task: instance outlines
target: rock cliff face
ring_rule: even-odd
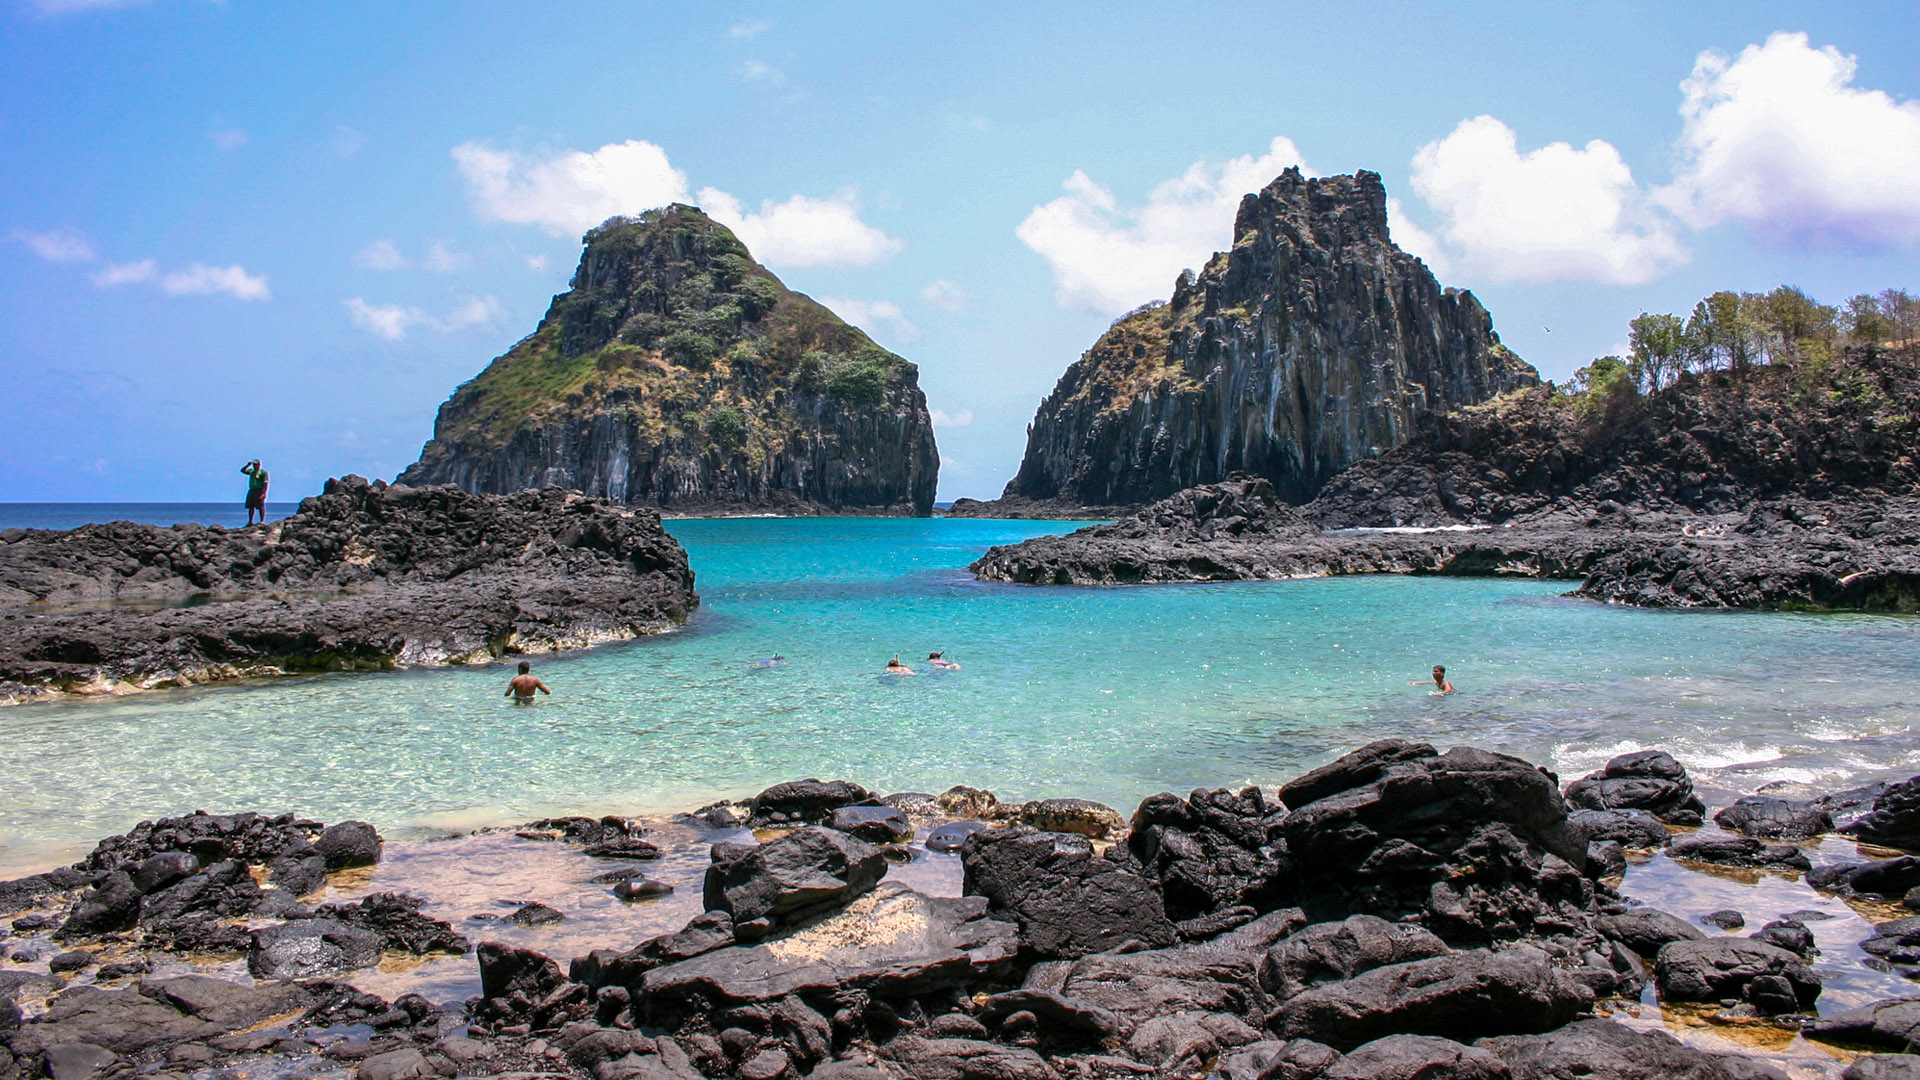
[[[1025,458],[1005,497],[1097,506],[1138,505],[1241,471],[1268,478],[1285,499],[1303,503],[1346,466],[1386,451],[1409,436],[1417,419],[1538,383],[1534,370],[1500,345],[1487,312],[1469,292],[1442,289],[1425,266],[1389,240],[1385,190],[1374,172],[1309,180],[1292,168],[1240,205],[1231,250],[1216,254],[1196,279],[1183,274],[1171,301],[1119,319],[1063,376],[1031,424]]]
[[[758,265],[731,232],[694,208],[678,204],[633,218],[615,218],[590,232],[569,292],[556,297],[538,329],[462,387],[439,410],[433,438],[400,483],[453,483],[473,493],[504,493],[547,484],[676,513],[772,512],[928,515],[934,498],[939,457],[915,366],[886,350]]]

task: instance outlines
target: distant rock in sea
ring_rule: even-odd
[[[590,231],[569,291],[556,297],[536,330],[458,389],[439,411],[433,438],[399,480],[409,484],[453,483],[470,492],[495,494],[551,485],[674,513],[796,513],[929,515],[937,483],[938,457],[931,421],[913,364],[879,346],[822,305],[788,289],[727,229],[693,207],[677,204],[633,217],[617,217]]]
[[[1442,289],[1426,266],[1391,242],[1385,190],[1375,172],[1310,179],[1291,168],[1240,205],[1230,250],[1215,254],[1198,275],[1182,274],[1168,304],[1148,306],[1120,319],[1063,375],[1034,418],[1021,468],[998,504],[956,505],[955,516],[1046,516],[1035,502],[1068,508],[1135,507],[1241,471],[1264,478],[1288,501],[1305,502],[1345,467],[1388,450],[1409,436],[1420,418],[1538,384],[1537,372],[1500,344],[1488,313],[1468,291]]]

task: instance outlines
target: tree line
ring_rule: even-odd
[[[1783,285],[1767,293],[1719,291],[1697,302],[1689,315],[1641,313],[1629,323],[1628,356],[1603,356],[1575,372],[1567,392],[1605,401],[1624,393],[1650,393],[1670,385],[1684,373],[1717,370],[1740,371],[1758,364],[1825,364],[1841,349],[1915,352],[1920,349],[1920,300],[1901,288],[1857,295],[1838,305],[1821,304],[1797,287]]]

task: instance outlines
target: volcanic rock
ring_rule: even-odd
[[[1833,830],[1833,819],[1825,809],[1808,803],[1796,803],[1789,800],[1756,795],[1744,797],[1715,814],[1713,820],[1721,827],[1748,837],[1795,840],[1810,838]]]
[[[314,918],[264,927],[251,931],[253,945],[248,956],[248,970],[256,979],[289,980],[320,978],[371,966],[378,961],[382,946],[380,935],[334,919]]]
[[[1499,1036],[1482,1039],[1475,1045],[1496,1055],[1508,1066],[1512,1080],[1559,1080],[1576,1076],[1586,1080],[1785,1080],[1785,1075],[1770,1066],[1734,1055],[1715,1055],[1688,1047],[1665,1031],[1638,1031],[1609,1020],[1581,1020],[1545,1034]]]
[[[1655,750],[1643,750],[1614,757],[1600,770],[1570,785],[1566,793],[1568,802],[1577,807],[1594,810],[1621,809],[1639,809],[1648,811],[1668,824],[1700,825],[1705,807],[1695,794],[1684,767],[1666,753]]]
[[[1272,1020],[1273,1031],[1285,1038],[1308,1038],[1345,1050],[1393,1034],[1440,1034],[1468,1038],[1492,1035],[1536,1033],[1558,1028],[1592,1005],[1592,993],[1554,966],[1543,952],[1523,947],[1497,953],[1475,950],[1373,969],[1351,979],[1311,988],[1284,1003]]]
[[[1870,810],[1842,830],[1863,840],[1884,846],[1910,850],[1920,850],[1920,776],[1891,786],[1874,799]]]
[[[1654,966],[1661,998],[1672,1001],[1717,1001],[1734,998],[1750,1002],[1765,1015],[1809,1010],[1821,991],[1821,981],[1798,955],[1765,942],[1739,938],[1674,941],[1661,949]]]
[[[1149,946],[1171,945],[1177,935],[1154,884],[1113,857],[1096,855],[1088,838],[1077,834],[1040,832],[1024,826],[973,833],[960,848],[964,871],[964,893],[986,897],[994,914],[1017,921],[1022,943],[1041,957],[1073,958],[1133,941]]]

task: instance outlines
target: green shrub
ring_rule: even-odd
[[[668,334],[661,343],[662,351],[675,361],[683,366],[694,368],[704,368],[710,365],[719,348],[712,337],[690,329],[681,329]]]
[[[717,406],[706,411],[703,417],[702,426],[708,437],[715,445],[728,450],[737,449],[745,443],[748,432],[748,418],[744,410],[736,406]]]

